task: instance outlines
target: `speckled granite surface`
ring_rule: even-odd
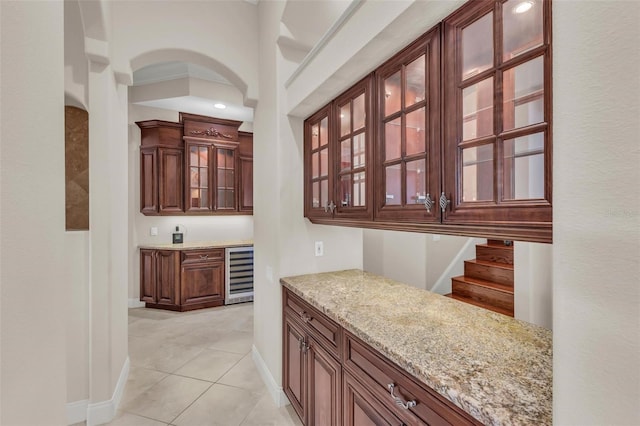
[[[420,380],[486,425],[552,425],[552,334],[549,330],[375,275],[358,270],[342,271],[282,278],[281,283]]]
[[[145,249],[174,250],[196,249],[219,248],[232,247],[249,246],[253,245],[253,240],[224,240],[222,241],[210,241],[192,242],[188,242],[181,244],[140,244],[138,248]]]

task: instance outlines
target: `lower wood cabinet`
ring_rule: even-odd
[[[343,425],[348,426],[379,425],[430,425],[435,426],[456,425],[481,425],[479,422],[433,390],[418,381],[382,355],[283,286],[283,388],[295,411],[305,425]]]
[[[194,250],[166,250],[140,249],[140,300],[145,302],[147,307],[182,311],[224,305],[224,249]]]

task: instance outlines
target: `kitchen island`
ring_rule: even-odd
[[[281,283],[285,288],[345,330],[343,344],[336,351],[346,350],[337,360],[346,364],[349,358],[346,348],[351,334],[414,379],[481,423],[488,425],[552,425],[552,332],[546,329],[385,278],[358,270],[348,270],[282,278]],[[301,324],[309,321],[310,314],[303,312]],[[410,406],[402,409],[408,412],[417,409]],[[305,348],[306,340],[302,336],[301,348]],[[409,402],[400,398],[396,404]]]

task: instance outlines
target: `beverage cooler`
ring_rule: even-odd
[[[254,250],[252,246],[249,247],[240,247],[226,248],[225,259],[225,278],[225,304],[232,304],[250,301],[253,301],[253,275],[253,256]]]

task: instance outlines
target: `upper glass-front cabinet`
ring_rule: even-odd
[[[439,194],[440,185],[439,146],[440,141],[439,118],[440,99],[439,94],[439,32],[437,28],[418,40],[382,65],[376,73],[376,80],[378,91],[378,125],[376,175],[377,188],[376,217],[400,221],[437,221],[439,216],[435,201]]]
[[[335,207],[335,201],[333,197],[333,190],[330,195],[330,189],[333,184],[333,174],[330,175],[329,170],[330,155],[329,150],[330,132],[331,106],[330,104],[305,121],[305,144],[304,148],[305,162],[304,172],[305,176],[305,216],[311,218],[332,217]]]
[[[551,224],[551,137],[550,133],[551,109],[550,2],[540,0],[499,0],[470,3],[444,21],[444,60],[445,86],[443,111],[445,122],[443,143],[444,155],[444,177],[443,191],[450,200],[443,215],[443,222],[512,224],[538,222]]]

